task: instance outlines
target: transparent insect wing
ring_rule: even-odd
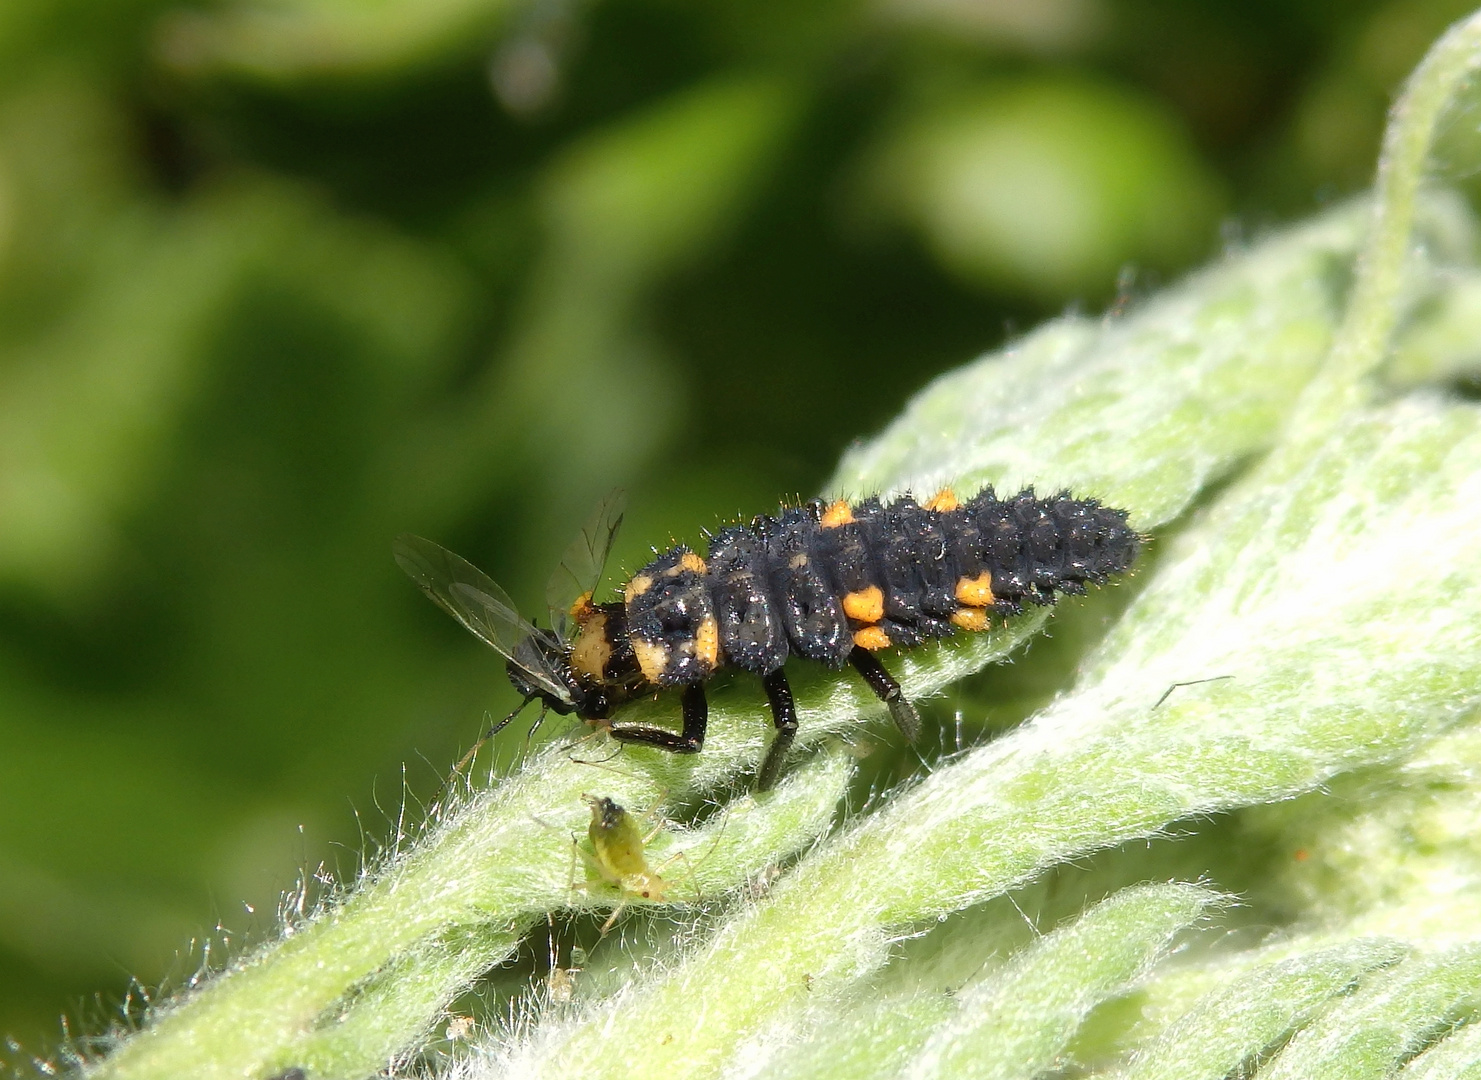
[[[595,592],[600,584],[607,560],[623,520],[626,502],[625,492],[619,489],[612,492],[599,503],[565,553],[547,587],[547,601],[550,608],[552,623],[558,635],[564,638],[571,607],[582,595]]]
[[[561,701],[569,703],[572,696],[556,672],[542,659],[537,649],[520,647],[538,633],[535,627],[521,618],[511,600],[498,585],[467,561],[434,543],[418,536],[403,534],[393,543],[393,553],[398,564],[429,597],[472,633],[524,671],[532,683]]]

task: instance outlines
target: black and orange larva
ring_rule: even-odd
[[[464,560],[419,537],[403,536],[396,543],[396,560],[437,603],[507,658],[509,677],[528,703],[537,699],[548,709],[599,722],[632,698],[669,688],[682,688],[682,732],[635,724],[608,724],[611,737],[683,754],[701,751],[708,719],[704,683],[726,664],[761,676],[777,732],[757,778],[762,790],[774,782],[797,727],[796,707],[782,666],[791,655],[839,668],[850,663],[885,704],[907,737],[916,737],[919,717],[875,654],[886,648],[908,648],[961,631],[984,631],[992,614],[1017,615],[1025,603],[1050,604],[1058,593],[1076,593],[1130,567],[1142,542],[1124,512],[1064,493],[1043,499],[1029,489],[1002,501],[988,488],[963,503],[948,488],[921,504],[907,494],[887,504],[814,501],[713,533],[706,558],[681,544],[661,554],[627,581],[619,601],[593,603],[607,551],[622,519],[619,497],[606,501],[568,553],[551,587],[552,630],[539,629],[522,620],[502,590]]]

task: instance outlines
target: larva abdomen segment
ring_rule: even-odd
[[[725,662],[763,676],[779,669],[790,654],[842,668],[853,649],[910,648],[932,639],[987,628],[989,613],[1015,614],[1027,603],[1046,604],[1129,568],[1141,541],[1123,512],[1063,493],[1042,499],[1029,489],[1003,501],[989,487],[964,503],[945,490],[922,504],[906,495],[886,506],[874,498],[855,505],[814,503],[723,530],[713,537],[706,561],[684,547],[665,552],[632,578],[625,589],[626,627],[645,679],[658,686],[700,683]]]
[[[710,543],[708,587],[717,618],[723,655],[728,662],[744,670],[765,674],[782,666],[790,651],[787,635],[778,616],[770,579],[771,562],[765,538],[756,531],[743,526],[733,526],[715,534]]]

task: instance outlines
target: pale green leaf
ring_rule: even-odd
[[[1364,1080],[1389,1076],[1397,1065],[1456,1020],[1469,1017],[1481,1003],[1481,945],[1460,947],[1436,956],[1411,958],[1394,969],[1390,977],[1375,981],[1299,1033],[1260,1074],[1261,1080]]]
[[[1071,1036],[1096,1004],[1125,989],[1162,956],[1178,932],[1195,922],[1219,897],[1196,886],[1171,884],[1128,889],[1096,906],[1070,926],[1054,932],[1018,955],[999,972],[961,994],[955,1014],[933,1033],[902,1074],[914,1080],[960,1077],[1000,1080],[1027,1079],[1063,1062],[1058,1060]]]
[[[1195,886],[1171,884],[1128,888],[1092,908],[1071,923],[1049,933],[1001,965],[984,965],[975,976],[949,994],[939,991],[877,996],[867,991],[854,994],[812,1020],[801,1043],[784,1031],[764,1041],[772,1047],[764,1072],[775,1080],[862,1080],[935,1076],[1030,1076],[1056,1058],[1080,1022],[1099,1001],[1122,990],[1165,951],[1173,936],[1220,902],[1218,895]]]
[[[1481,1077],[1481,1025],[1473,1022],[1453,1033],[1449,1033],[1432,1047],[1407,1063],[1398,1075],[1403,1080],[1476,1080]]]
[[[1116,1074],[1118,1080],[1221,1080],[1302,1026],[1372,970],[1390,965],[1404,956],[1405,948],[1395,941],[1360,940],[1297,956],[1249,971],[1206,996],[1155,1041],[1138,1051],[1126,1071]]]

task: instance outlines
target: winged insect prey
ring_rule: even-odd
[[[601,503],[564,558],[546,593],[552,608],[552,630],[542,630],[523,620],[500,588],[469,563],[421,537],[401,536],[394,545],[397,561],[436,603],[503,656],[524,708],[538,697],[544,709],[598,723],[619,741],[686,755],[702,750],[709,718],[705,683],[726,664],[761,676],[776,733],[758,771],[758,790],[775,783],[797,730],[797,709],[783,666],[793,656],[839,669],[850,664],[880,700],[909,740],[919,735],[920,717],[877,654],[991,626],[991,616],[1018,615],[1026,604],[1047,605],[1129,569],[1143,540],[1128,524],[1126,512],[1065,493],[1040,498],[1031,488],[1000,500],[989,486],[965,502],[946,488],[921,504],[907,494],[890,503],[817,500],[711,534],[706,558],[682,544],[662,553],[623,584],[620,600],[594,603],[604,566],[622,520],[624,502],[618,493]],[[681,691],[682,731],[631,723],[609,723],[614,710],[632,699],[669,689]],[[518,708],[489,732],[493,734],[512,720]]]
[[[583,596],[588,603],[600,584],[608,558],[624,519],[626,500],[624,491],[615,490],[599,503],[569,546],[547,585],[546,596],[554,632],[564,640],[568,637],[568,621],[580,607]]]

